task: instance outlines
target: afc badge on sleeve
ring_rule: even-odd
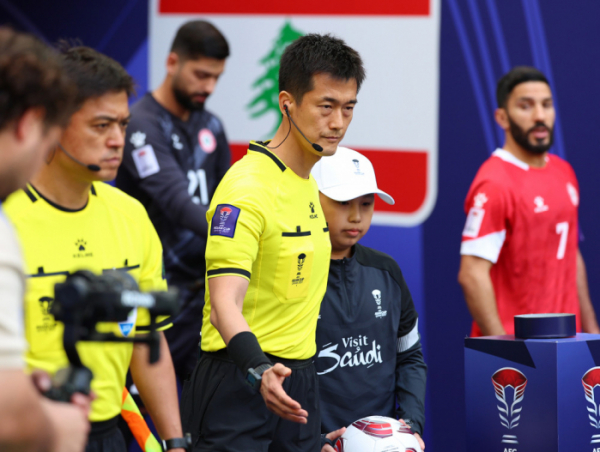
[[[468,213],[466,223],[462,234],[464,238],[465,237],[474,238],[478,236],[480,231],[483,220],[485,214],[485,210],[483,208],[484,204],[488,201],[488,199],[485,193],[479,192],[474,198],[474,206],[470,209]]]
[[[462,233],[464,237],[474,238],[478,236],[480,231],[483,220],[485,214],[485,210],[481,208],[477,207],[472,207],[469,211],[464,229]]]
[[[226,237],[233,238],[234,236],[238,218],[241,211],[240,209],[232,205],[226,204],[219,204],[216,209],[211,222],[211,230],[210,234],[214,236],[218,235]]]

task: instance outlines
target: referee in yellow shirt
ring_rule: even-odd
[[[318,188],[309,171],[321,157],[334,154],[351,121],[358,91],[365,75],[360,55],[342,41],[327,35],[312,34],[300,38],[288,47],[281,58],[279,77],[279,106],[284,119],[273,139],[267,143],[251,142],[246,156],[230,169],[217,189],[208,212],[209,234],[206,253],[207,269],[207,290],[203,321],[201,346],[203,354],[182,394],[182,417],[186,431],[192,431],[195,451],[318,451],[320,447],[320,423],[317,378],[312,359],[316,351],[315,333],[320,304],[326,289],[331,248],[327,226],[319,201]]]
[[[79,109],[72,115],[56,149],[25,189],[12,194],[2,206],[14,225],[23,248],[28,285],[25,300],[25,331],[29,346],[26,356],[28,367],[53,373],[69,364],[62,343],[63,327],[51,314],[55,284],[64,281],[67,274],[85,268],[99,274],[106,270],[115,269],[128,272],[144,291],[167,289],[162,267],[162,246],[143,206],[136,200],[117,189],[100,181],[114,180],[122,157],[126,127],[129,120],[128,96],[133,90],[133,80],[119,63],[87,47],[74,47],[64,50],[63,61],[64,70],[77,87]],[[127,452],[127,447],[117,425],[121,409],[123,388],[128,367],[162,439],[167,440],[167,451],[184,452],[185,443],[180,423],[174,370],[166,340],[161,332],[160,359],[156,364],[149,365],[147,345],[127,343],[81,343],[77,346],[82,362],[93,371],[92,389],[96,395],[90,414],[92,425],[85,452]],[[103,331],[109,329],[120,337],[130,337],[148,330],[149,316],[145,309],[132,310],[126,322],[103,324]],[[167,328],[171,320],[158,318],[158,325]]]

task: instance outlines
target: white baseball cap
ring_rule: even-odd
[[[311,172],[317,183],[320,192],[332,199],[338,201],[348,201],[367,194],[376,193],[387,204],[393,205],[395,201],[391,196],[378,188],[373,166],[369,159],[356,151],[343,147],[338,147],[335,155],[322,157],[315,165]]]

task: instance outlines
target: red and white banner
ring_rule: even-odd
[[[440,0],[398,0],[389,2],[348,0],[285,2],[270,0],[255,2],[232,0],[221,2],[205,2],[197,0],[151,0],[150,19],[150,88],[155,89],[164,78],[166,57],[176,31],[181,24],[194,18],[204,18],[215,24],[228,39],[231,52],[225,71],[207,105],[223,121],[236,160],[244,156],[249,140],[271,138],[280,118],[276,105],[278,59],[286,45],[301,35],[309,33],[330,33],[343,39],[361,54],[367,71],[367,78],[359,94],[353,121],[342,144],[365,154],[374,164],[379,186],[394,197],[396,204],[392,207],[377,199],[373,224],[408,226],[420,225],[431,213],[437,196],[438,152],[438,123]]]

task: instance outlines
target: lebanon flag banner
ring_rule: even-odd
[[[396,204],[391,207],[376,198],[374,224],[408,226],[420,225],[431,213],[437,196],[440,0],[399,0],[388,2],[345,0],[286,2],[271,0],[256,2],[233,0],[225,2],[204,2],[196,0],[150,0],[150,89],[156,88],[165,77],[165,62],[176,31],[186,21],[202,18],[211,22],[227,37],[231,53],[217,87],[207,102],[207,108],[223,121],[235,161],[245,155],[249,140],[264,140],[272,137],[281,120],[278,104],[278,79],[279,59],[287,45],[307,33],[329,33],[342,39],[361,54],[368,75],[359,93],[353,120],[341,144],[364,154],[373,162],[380,188],[394,197]]]

